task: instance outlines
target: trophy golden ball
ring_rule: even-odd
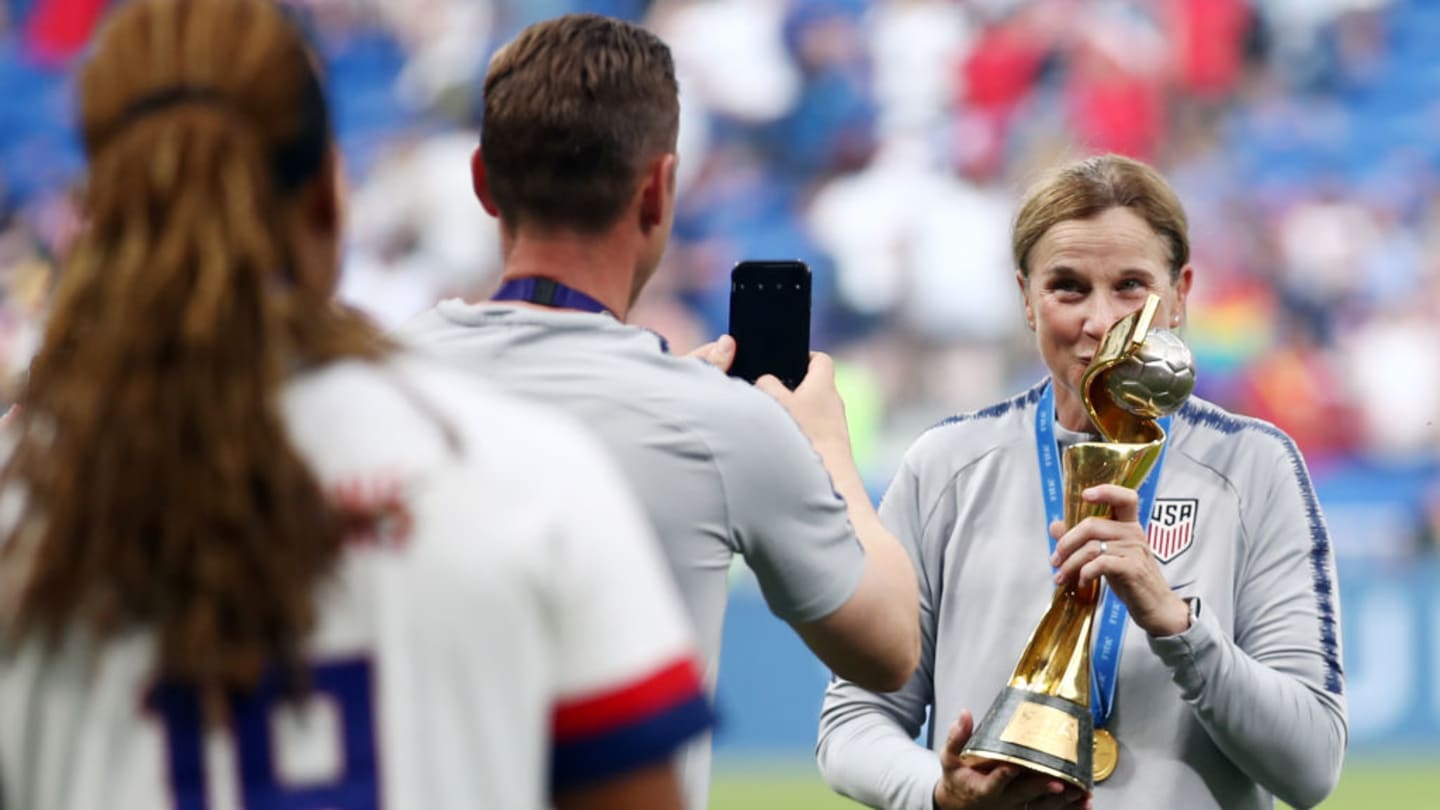
[[[1193,391],[1195,384],[1195,368],[1192,354],[1186,345],[1175,333],[1165,330],[1151,330],[1139,348],[1106,371],[1105,386],[1116,405],[1133,414],[1145,418],[1158,418],[1178,409]]]

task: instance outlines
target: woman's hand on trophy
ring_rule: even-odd
[[[1025,770],[1013,764],[990,761],[970,761],[960,755],[974,731],[974,719],[969,711],[962,711],[959,720],[950,727],[945,746],[940,753],[942,774],[934,789],[934,806],[940,810],[1089,810],[1092,803],[1084,792],[1059,780]]]
[[[1171,589],[1151,551],[1144,530],[1138,522],[1139,500],[1136,491],[1118,485],[1104,484],[1086,489],[1082,495],[1087,503],[1110,506],[1112,518],[1088,517],[1065,533],[1062,522],[1051,523],[1050,532],[1058,540],[1051,564],[1058,569],[1056,582],[1083,587],[1103,576],[1115,594],[1125,604],[1136,623],[1150,635],[1158,637],[1179,634],[1189,628],[1189,607]]]

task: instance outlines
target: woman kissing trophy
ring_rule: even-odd
[[[1087,585],[1058,585],[1049,608],[1033,633],[1007,685],[993,703],[964,749],[963,757],[1012,763],[1065,781],[1087,792],[1114,771],[1120,749],[1108,730],[1095,727],[1091,702],[1112,698],[1119,644],[1106,642],[1105,628],[1128,620],[1117,598],[1103,594],[1099,578]],[[1102,440],[1081,442],[1065,448],[1061,461],[1064,523],[1067,531],[1089,516],[1107,516],[1109,506],[1086,503],[1081,494],[1090,487],[1108,483],[1153,490],[1155,481],[1145,481],[1163,454],[1167,436],[1163,419],[1180,408],[1195,386],[1195,371],[1190,351],[1173,332],[1151,328],[1160,299],[1152,294],[1141,308],[1117,321],[1108,331],[1083,377],[1080,388],[1086,411]],[[1040,448],[1042,466],[1054,470],[1058,448],[1053,441]],[[1092,646],[1098,620],[1103,642],[1093,653],[1099,664],[1096,682],[1092,684]],[[1046,491],[1047,502],[1061,494]]]

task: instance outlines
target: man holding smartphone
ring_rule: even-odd
[[[492,302],[445,301],[402,328],[402,338],[499,386],[571,411],[591,426],[614,454],[649,511],[697,631],[713,691],[733,554],[744,554],[770,606],[836,674],[876,690],[903,686],[919,660],[917,581],[908,556],[877,518],[855,466],[830,358],[814,354],[804,380],[792,392],[769,375],[750,386],[701,361],[668,355],[655,334],[623,323],[630,307],[658,265],[669,238],[674,208],[678,96],[669,49],[657,37],[631,24],[593,15],[570,15],[531,26],[495,55],[485,81],[483,139],[471,163],[475,190],[485,210],[500,219],[505,282]],[[707,805],[709,740],[687,751],[683,766],[689,807]],[[715,365],[727,367],[735,345],[725,338],[715,346]]]

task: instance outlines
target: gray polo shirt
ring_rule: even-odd
[[[1152,639],[1131,620],[1123,643],[1112,728],[1121,748],[1117,772],[1096,787],[1095,807],[1194,810],[1272,808],[1276,796],[1298,807],[1313,806],[1328,793],[1339,773],[1347,736],[1338,603],[1329,537],[1303,461],[1291,440],[1268,423],[1234,416],[1193,397],[1175,417],[1150,524],[1150,544],[1175,592],[1201,598],[1200,618],[1180,636]],[[946,421],[922,435],[910,449],[881,506],[882,519],[907,547],[921,579],[922,664],[907,686],[895,694],[875,694],[842,680],[830,684],[821,713],[818,757],[823,776],[834,789],[868,805],[896,810],[930,810],[946,731],[965,708],[979,719],[1007,681],[1053,590],[1034,430],[1039,387],[1012,400]],[[929,710],[934,714],[925,748],[914,742]]]
[[[656,335],[605,315],[450,300],[417,317],[400,329],[399,337],[423,352],[467,369],[496,387],[544,401],[582,419],[608,446],[647,509],[696,628],[712,692],[717,671],[732,557],[740,553],[754,572],[771,612],[790,623],[806,623],[826,617],[845,603],[859,585],[865,559],[841,499],[813,447],[787,412],[771,397],[697,359],[669,356]],[[682,764],[689,808],[705,808],[709,773],[709,737],[689,749]]]

